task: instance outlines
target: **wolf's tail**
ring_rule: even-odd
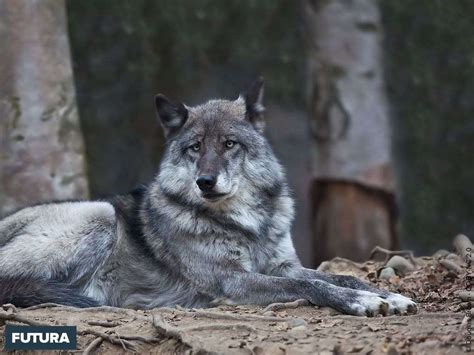
[[[63,282],[58,281],[26,277],[14,278],[0,277],[0,305],[10,303],[19,307],[28,307],[43,303],[54,303],[82,308],[99,306],[99,303],[89,297],[82,295],[78,290]]]

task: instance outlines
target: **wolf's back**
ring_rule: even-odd
[[[78,290],[63,282],[58,281],[25,277],[18,278],[0,277],[0,305],[10,303],[18,307],[28,307],[43,303],[55,303],[64,305],[84,308],[88,307],[100,306],[96,301],[88,297],[81,295]]]

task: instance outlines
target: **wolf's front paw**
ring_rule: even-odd
[[[385,299],[389,306],[388,314],[416,314],[418,309],[416,303],[409,298],[399,294],[392,293]]]
[[[389,308],[389,303],[378,295],[374,293],[366,291],[358,291],[356,296],[353,302],[349,304],[351,310],[351,314],[355,315],[372,317],[380,314],[384,316],[388,314]]]

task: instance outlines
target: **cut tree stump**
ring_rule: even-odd
[[[337,256],[357,261],[369,260],[371,250],[377,245],[388,249],[394,249],[398,248],[395,226],[396,217],[394,208],[395,204],[392,195],[356,184],[344,182],[330,181],[320,181],[313,184],[313,202],[312,213],[313,221],[312,228],[314,239],[316,243],[316,264]]]

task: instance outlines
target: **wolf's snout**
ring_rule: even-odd
[[[196,181],[196,182],[198,186],[201,191],[208,191],[212,190],[215,186],[217,182],[217,178],[215,176],[209,175],[201,175]]]

